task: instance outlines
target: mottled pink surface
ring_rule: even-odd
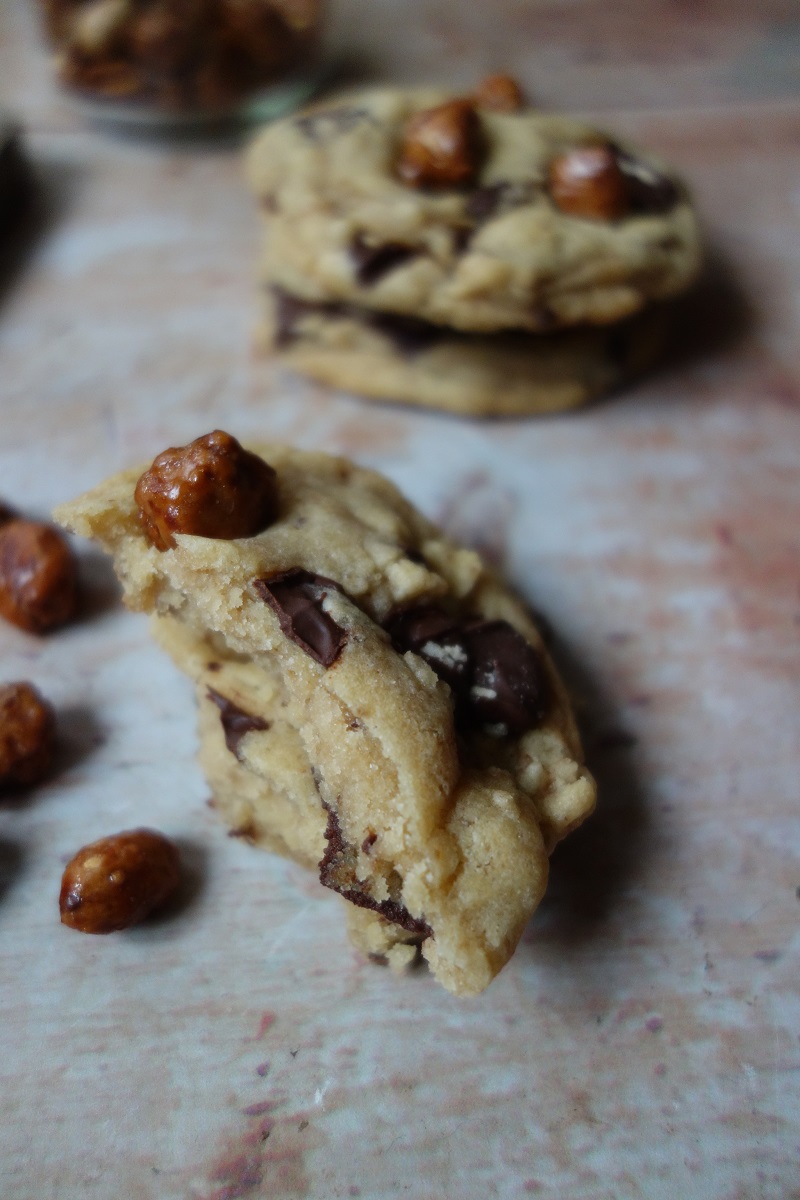
[[[785,1200],[800,1197],[800,864],[798,734],[800,662],[800,376],[797,333],[800,286],[800,14],[792,2],[701,2],[342,0],[336,20],[354,68],[382,78],[472,80],[485,68],[512,67],[540,102],[594,115],[678,163],[694,188],[714,253],[713,279],[691,308],[680,354],[656,375],[603,404],[571,416],[488,425],[369,405],[301,381],[255,359],[250,350],[256,223],[235,148],[157,145],[88,130],[50,88],[28,5],[0,2],[0,98],[25,120],[49,209],[26,249],[0,273],[0,496],[39,514],[118,468],[221,424],[243,437],[265,435],[350,454],[389,473],[425,511],[498,561],[556,628],[556,649],[579,704],[590,760],[602,787],[597,817],[555,855],[550,891],[510,965],[482,998],[457,1002],[421,972],[397,981],[348,948],[337,901],[297,868],[255,852],[220,829],[196,762],[191,690],[149,640],[145,622],[120,610],[106,564],[87,549],[88,616],[47,641],[0,628],[0,679],[32,677],[60,707],[64,734],[60,774],[32,796],[0,804],[0,1195],[18,1200],[201,1200],[557,1197],[561,1200]],[[106,940],[81,937],[57,923],[60,870],[80,843],[134,824],[154,824],[182,843],[189,879],[180,905],[155,923]]]

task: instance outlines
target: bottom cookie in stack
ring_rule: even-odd
[[[576,408],[610,392],[644,372],[662,355],[670,327],[670,308],[665,305],[650,308],[628,320],[607,326],[582,327],[545,335],[512,331],[494,334],[470,334],[404,316],[358,308],[349,304],[309,302],[268,283],[264,290],[264,318],[259,332],[261,345],[288,366],[322,383],[377,400],[400,402],[475,417],[535,415]]]

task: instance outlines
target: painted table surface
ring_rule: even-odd
[[[558,653],[575,694],[602,800],[595,818],[554,856],[550,891],[511,964],[481,998],[454,1000],[421,971],[401,979],[360,960],[346,942],[338,901],[298,869],[224,836],[198,768],[190,689],[149,640],[145,621],[122,610],[106,562],[82,547],[87,612],[72,628],[44,640],[0,628],[1,678],[33,678],[60,708],[63,744],[58,776],[24,800],[0,804],[0,1195],[18,1200],[387,1197],[776,1198],[800,1197],[800,1084],[798,738],[800,590],[800,386],[797,331],[800,241],[800,16],[796,3],[494,2],[490,5],[379,0],[339,4],[334,23],[351,67],[377,78],[469,80],[500,64],[517,71],[540,102],[594,115],[675,161],[695,188],[715,262],[680,356],[637,386],[578,415],[488,425],[365,403],[294,378],[251,353],[257,224],[233,145],[158,145],[88,129],[51,87],[29,7],[2,0],[0,47],[1,100],[25,122],[48,211],[20,253],[6,254],[0,286],[0,493],[39,515],[113,471],[216,426],[347,454],[387,472],[430,515],[491,556],[556,626]],[[82,937],[59,926],[56,901],[63,863],[86,840],[140,823],[158,826],[183,846],[188,883],[170,916],[107,940]]]

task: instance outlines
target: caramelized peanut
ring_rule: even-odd
[[[458,99],[415,114],[406,124],[396,171],[402,181],[411,186],[444,188],[461,186],[472,182],[480,166],[482,151],[480,121],[470,100]]]
[[[84,933],[102,934],[122,930],[141,921],[167,900],[177,887],[180,875],[179,855],[173,844],[156,831],[141,828],[106,837],[85,846],[73,857],[63,874],[60,896],[61,923]]]
[[[610,146],[594,146],[575,149],[552,160],[549,170],[549,183],[552,199],[561,211],[571,216],[598,220],[613,221],[624,217],[630,209],[630,192],[629,181],[621,169],[614,151]]]
[[[77,573],[75,561],[67,542],[59,532],[48,525],[13,517],[0,526],[0,615],[29,632],[42,633],[66,623],[74,615],[77,602]]]
[[[162,551],[175,547],[174,533],[186,533],[209,538],[230,539],[250,537],[266,528],[277,517],[278,499],[275,470],[259,457],[245,449],[230,434],[217,430],[179,448],[171,448],[156,457],[152,465],[137,481],[135,496],[145,533],[152,544]]]
[[[525,99],[521,87],[513,77],[507,75],[497,74],[486,77],[481,83],[474,94],[474,101],[477,107],[492,111],[505,113],[517,111],[525,106]]]
[[[51,769],[55,747],[55,717],[52,707],[32,684],[22,681],[0,686],[0,789],[31,786],[45,777]]]

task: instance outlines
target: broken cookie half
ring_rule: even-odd
[[[567,696],[528,611],[470,550],[457,547],[412,507],[387,480],[344,459],[272,445],[248,449],[219,431],[158,457],[148,472],[125,471],[55,513],[74,532],[94,538],[112,553],[130,608],[152,612],[155,637],[196,684],[202,760],[218,808],[234,832],[309,867],[347,902],[351,938],[364,953],[399,967],[421,954],[448,991],[467,995],[481,992],[508,960],[546,887],[549,851],[594,809],[595,785],[585,768]]]

